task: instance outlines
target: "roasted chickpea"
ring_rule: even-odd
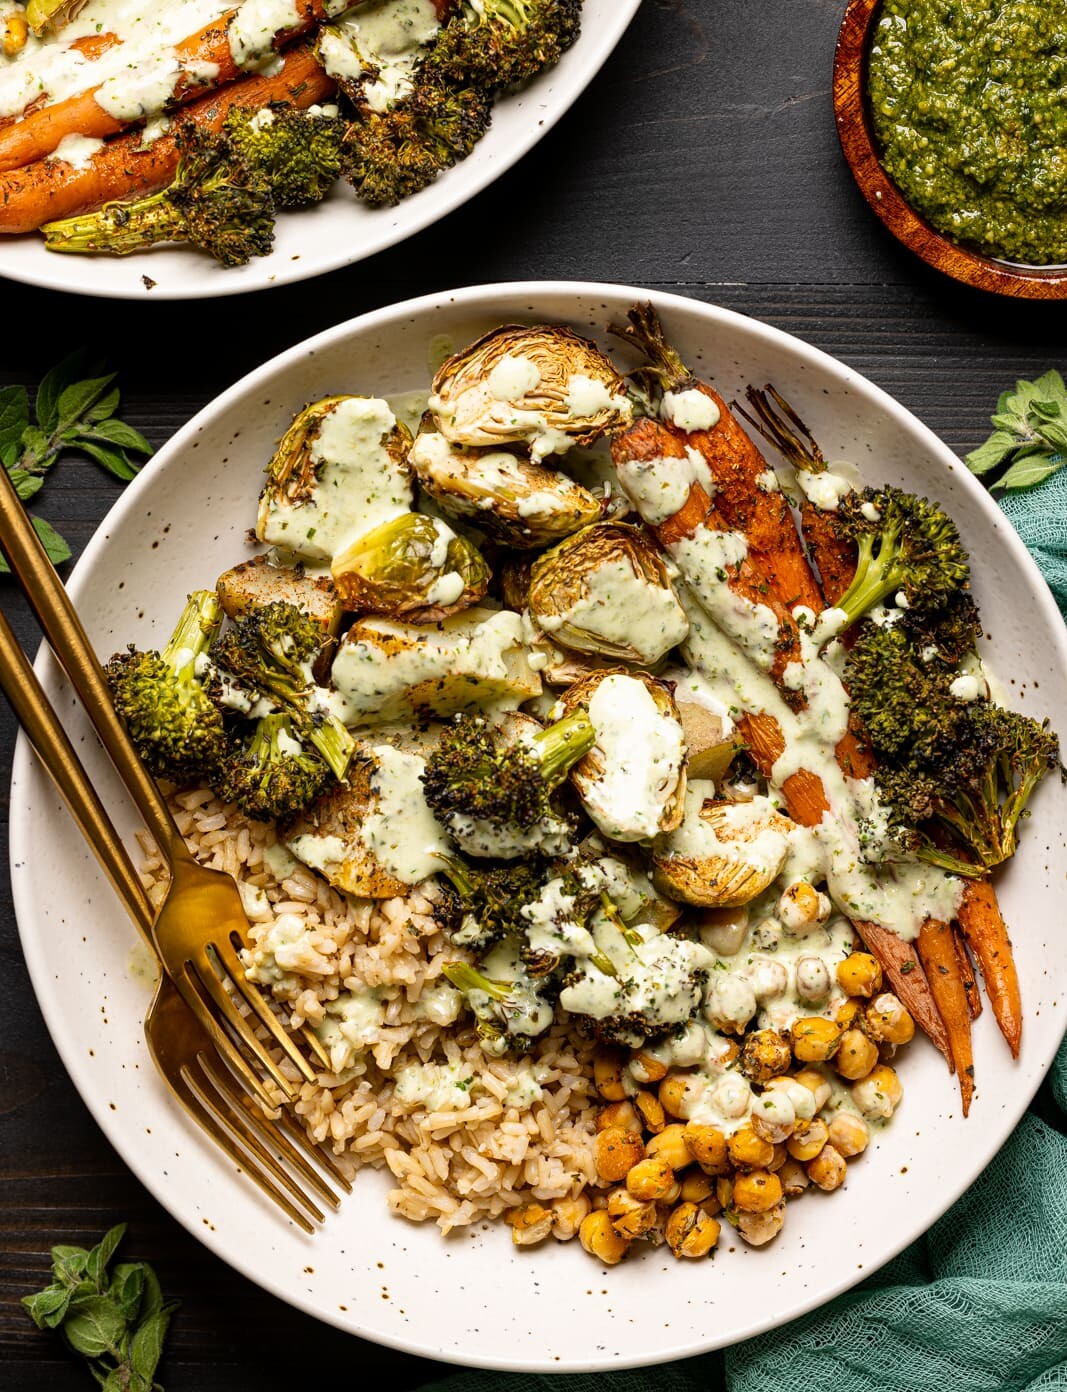
[[[840,1075],[850,1081],[855,1081],[867,1075],[878,1061],[877,1047],[864,1033],[857,1029],[849,1029],[842,1035],[840,1046],[833,1060],[834,1067]]]
[[[850,998],[842,1003],[834,1012],[833,1018],[842,1031],[849,1029],[857,1022],[861,1013],[861,1000]]]
[[[593,1067],[594,1084],[601,1096],[608,1101],[624,1101],[633,1089],[629,1088],[624,1080],[624,1058],[620,1050],[597,1052],[594,1058]]]
[[[888,992],[875,996],[868,1006],[865,1013],[866,1030],[870,1037],[877,1042],[897,1046],[909,1043],[914,1036],[915,1027],[913,1018],[895,994]]]
[[[552,1206],[553,1221],[551,1234],[560,1241],[568,1241],[577,1235],[582,1222],[591,1210],[591,1202],[586,1194],[582,1193],[573,1198],[564,1198],[556,1201]]]
[[[663,1159],[676,1172],[685,1169],[693,1160],[685,1139],[685,1127],[678,1122],[665,1126],[659,1134],[652,1136],[647,1145],[647,1155]]]
[[[707,1256],[717,1244],[720,1232],[720,1224],[694,1204],[682,1203],[671,1212],[666,1225],[666,1238],[668,1246],[676,1257],[696,1259]]]
[[[14,12],[0,20],[0,47],[5,57],[10,58],[15,57],[27,44],[29,33],[29,25],[22,13]]]
[[[796,993],[799,999],[809,1004],[814,1004],[826,999],[830,993],[831,983],[830,971],[825,961],[817,955],[805,955],[797,959],[795,970]]]
[[[764,1093],[777,1092],[784,1093],[789,1099],[793,1107],[795,1117],[798,1124],[809,1120],[814,1116],[817,1109],[814,1093],[797,1081],[795,1077],[784,1076],[773,1079],[765,1086]]]
[[[618,1189],[609,1194],[607,1211],[614,1229],[621,1237],[631,1240],[643,1237],[656,1222],[656,1207],[654,1202],[637,1200],[627,1189]]]
[[[751,1126],[744,1126],[728,1137],[727,1146],[729,1156],[734,1165],[740,1169],[765,1169],[773,1159],[773,1144],[757,1135]]]
[[[787,1071],[792,1063],[789,1041],[777,1031],[772,1029],[762,1029],[749,1034],[745,1039],[740,1056],[740,1069],[753,1083],[764,1084]]]
[[[596,1256],[606,1265],[614,1265],[621,1261],[629,1250],[630,1242],[618,1234],[612,1225],[610,1216],[606,1209],[592,1211],[582,1222],[579,1228],[579,1239],[583,1248],[592,1255]]]
[[[846,1176],[846,1162],[836,1148],[828,1143],[820,1150],[819,1154],[807,1163],[806,1168],[809,1179],[821,1189],[827,1192],[835,1190],[843,1184]]]
[[[814,1117],[802,1128],[798,1128],[786,1143],[788,1152],[795,1160],[806,1162],[815,1158],[829,1139],[829,1131],[825,1122],[820,1117]]]
[[[802,1069],[793,1075],[793,1081],[807,1089],[815,1099],[815,1110],[819,1110],[828,1104],[831,1093],[830,1083],[822,1073],[814,1069]]]
[[[785,1204],[784,1200],[771,1209],[763,1212],[757,1212],[742,1210],[737,1211],[737,1229],[741,1237],[750,1245],[761,1246],[772,1240],[780,1231],[784,1223]]]
[[[662,1080],[668,1072],[667,1064],[662,1060],[640,1050],[632,1056],[629,1063],[629,1070],[637,1082],[644,1084],[653,1084]]]
[[[841,1032],[840,1027],[834,1022],[818,1015],[797,1019],[791,1029],[793,1053],[799,1062],[823,1062],[833,1057],[839,1047]]]
[[[681,1184],[680,1196],[683,1201],[701,1204],[709,1202],[713,1203],[717,1212],[719,1205],[715,1197],[716,1190],[714,1177],[699,1171],[693,1171],[686,1175]]]
[[[715,1175],[725,1173],[728,1167],[727,1143],[723,1132],[714,1126],[691,1123],[684,1128],[684,1140],[693,1158],[706,1174]]]
[[[852,1099],[866,1120],[887,1119],[892,1116],[902,1097],[903,1090],[895,1070],[888,1065],[882,1064],[872,1069],[868,1075],[854,1084],[851,1090]]]
[[[746,906],[733,908],[704,909],[694,916],[699,925],[699,934],[703,943],[720,956],[732,956],[740,949],[749,926],[749,912]]]
[[[866,1149],[869,1142],[869,1127],[862,1117],[848,1111],[839,1111],[829,1125],[829,1140],[840,1154],[847,1159],[860,1154]]]
[[[521,1206],[509,1216],[514,1244],[518,1246],[529,1246],[538,1244],[550,1235],[553,1225],[553,1212],[534,1201]]]
[[[619,1127],[611,1127],[597,1133],[594,1143],[594,1155],[597,1172],[600,1178],[609,1182],[618,1182],[624,1179],[631,1168],[645,1157],[645,1148],[639,1132],[625,1130]]]
[[[796,1111],[788,1094],[779,1090],[767,1090],[753,1102],[750,1118],[750,1124],[754,1132],[761,1138],[774,1144],[783,1143],[792,1133],[796,1124]]]
[[[777,1175],[766,1170],[755,1170],[749,1173],[736,1176],[733,1187],[733,1206],[740,1210],[752,1212],[764,1212],[774,1207],[782,1198],[782,1185]]]
[[[649,1092],[641,1091],[634,1099],[634,1105],[645,1128],[654,1134],[662,1130],[666,1122],[665,1110],[656,1096]]]
[[[786,888],[778,901],[777,915],[788,932],[796,936],[803,936],[825,923],[829,917],[832,907],[829,898],[806,881],[798,881]]]
[[[857,951],[852,953],[837,965],[836,972],[838,983],[847,995],[870,998],[881,989],[883,978],[881,965],[874,956],[866,952]]]
[[[596,1116],[595,1127],[597,1132],[611,1128],[620,1128],[624,1130],[641,1132],[642,1122],[633,1103],[627,1100],[609,1104],[600,1110]]]
[[[757,1011],[757,1001],[751,985],[744,977],[732,972],[717,973],[707,992],[704,1009],[705,1018],[723,1033],[741,1034]]]
[[[678,1073],[670,1073],[660,1082],[658,1090],[658,1099],[665,1112],[676,1117],[684,1117],[689,1106],[704,1086],[694,1076]]]
[[[810,1180],[802,1164],[796,1160],[789,1158],[778,1172],[778,1176],[782,1186],[784,1198],[796,1198],[809,1186]]]
[[[626,1175],[626,1188],[633,1197],[644,1202],[651,1201],[662,1201],[667,1198],[675,1181],[674,1171],[667,1161],[660,1156],[653,1155],[638,1162]]]

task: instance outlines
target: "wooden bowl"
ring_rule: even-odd
[[[1047,300],[1067,298],[1067,266],[1027,266],[996,259],[964,247],[939,233],[907,203],[882,167],[877,149],[868,95],[868,53],[881,0],[850,0],[844,15],[835,52],[833,94],[838,133],[847,162],[866,201],[892,234],[926,263],[960,282],[1002,295]]]

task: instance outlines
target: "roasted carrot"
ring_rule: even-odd
[[[946,1059],[952,1069],[954,1064],[949,1035],[925,968],[913,944],[907,942],[894,932],[879,925],[861,920],[854,922],[854,926],[870,952],[877,958],[897,995],[919,1025]]]
[[[974,968],[966,943],[958,929],[954,929],[953,934],[955,950],[962,980],[967,996],[970,1017],[973,1021],[979,1017],[983,1008]]]
[[[93,155],[85,168],[76,168],[61,161],[43,161],[0,176],[0,233],[21,233],[34,230],[48,222],[95,209],[108,202],[136,197],[167,186],[172,181],[179,157],[175,129],[141,150],[139,131],[112,139]],[[216,130],[234,106],[259,108],[273,101],[285,101],[304,108],[329,97],[335,86],[316,61],[309,45],[304,44],[286,52],[281,70],[272,76],[251,75],[193,103],[181,118]]]
[[[712,582],[728,591],[733,601],[716,607],[712,615],[717,625],[745,651],[751,628],[750,616],[756,606],[772,615],[778,627],[768,673],[780,686],[784,700],[795,705],[799,694],[783,682],[784,669],[801,658],[798,623],[789,609],[772,591],[764,572],[747,552],[735,560],[723,559],[718,566],[718,579]],[[676,549],[680,543],[704,535],[730,537],[733,531],[700,482],[693,482],[683,504],[665,519],[657,521],[657,512],[644,505],[659,543],[668,548],[699,602],[710,609],[706,558],[700,557],[699,573],[687,573],[687,557]],[[612,456],[625,486],[626,478],[653,472],[663,460],[674,460],[691,470],[688,452],[690,436],[662,422],[644,417],[612,441]]]
[[[847,590],[855,573],[857,553],[855,544],[839,535],[834,527],[832,514],[816,507],[806,498],[801,507],[801,521],[804,538],[820,577],[823,592],[828,605],[833,606]]]
[[[958,915],[959,926],[981,970],[994,1015],[1013,1056],[1018,1057],[1022,1028],[1022,1011],[1019,981],[1006,925],[999,909],[993,885],[987,880],[969,880],[965,884]]]
[[[952,927],[945,923],[929,919],[921,928],[916,945],[920,959],[925,969],[930,990],[947,1032],[952,1062],[958,1077],[964,1117],[968,1114],[974,1086],[974,1073],[971,1037],[971,1018],[967,993],[959,966]]]
[[[38,107],[0,131],[0,172],[21,168],[54,152],[64,138],[72,134],[105,139],[122,131],[129,124],[109,113],[97,100],[99,86],[52,104]],[[177,106],[204,96],[205,90],[219,88],[244,75],[231,50],[229,30],[239,11],[234,9],[175,45],[173,52],[182,69],[168,106]],[[296,24],[274,36],[273,45],[280,48],[330,16],[327,0],[295,0]],[[205,81],[204,72],[216,69]]]
[[[719,392],[688,369],[674,349],[667,345],[658,316],[650,304],[636,305],[629,315],[630,325],[617,333],[645,354],[660,386],[667,392],[697,391],[715,403],[719,421],[708,430],[690,430],[684,438],[705,460],[715,485],[715,505],[727,525],[745,536],[753,562],[763,573],[774,594],[789,610],[800,603],[818,612],[824,604],[784,495],[773,484],[774,474]]]

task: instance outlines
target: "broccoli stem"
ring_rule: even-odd
[[[433,857],[442,863],[442,871],[462,898],[466,900],[475,893],[476,885],[461,862],[440,852],[435,852]]]
[[[857,543],[858,551],[855,577],[844,594],[835,603],[834,608],[846,612],[848,626],[897,589],[905,578],[896,563],[899,555],[897,544],[900,529],[898,524],[890,523],[880,535],[880,543],[877,558],[873,554],[876,537],[870,534],[860,536]]]
[[[320,720],[313,714],[309,719],[297,721],[300,735],[317,750],[338,781],[344,781],[353,752],[353,741],[345,727],[333,716]]]
[[[601,892],[600,899],[603,913],[622,936],[628,948],[632,951],[643,941],[640,935],[626,925],[617,907],[605,892]],[[617,975],[613,968],[611,974]]]
[[[192,678],[197,657],[208,650],[217,636],[222,624],[222,608],[215,590],[197,590],[190,595],[177,625],[161,653],[163,660],[180,676]]]
[[[77,253],[105,251],[115,255],[132,254],[164,240],[184,240],[184,220],[165,190],[128,204],[113,202],[96,212],[53,222],[44,227],[46,247],[51,251]]]
[[[512,988],[512,983],[495,981],[485,976],[470,964],[459,962],[444,966],[443,973],[450,982],[466,996],[478,989],[498,1001],[507,1000]]]
[[[533,741],[539,761],[542,779],[549,786],[553,786],[562,780],[568,772],[594,745],[596,736],[595,730],[585,710],[577,710],[534,736]]]

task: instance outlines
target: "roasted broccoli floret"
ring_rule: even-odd
[[[304,746],[296,735],[289,714],[271,714],[259,720],[250,741],[239,746],[223,761],[216,789],[226,801],[233,802],[250,818],[266,821],[279,821],[303,811],[333,781],[330,769],[318,754]]]
[[[323,645],[323,630],[296,606],[277,600],[238,618],[216,643],[211,656],[224,675],[230,675],[243,685],[262,692],[287,710],[300,740],[315,747],[337,779],[343,780],[356,745],[340,720],[330,712],[325,693],[314,684],[311,668]]]
[[[1003,708],[982,697],[966,700],[952,690],[959,671],[941,659],[929,627],[914,641],[902,621],[889,626],[865,625],[849,656],[845,674],[853,710],[860,716],[878,760],[875,779],[880,797],[895,821],[897,846],[905,852],[961,874],[981,874],[1014,854],[1017,824],[1038,781],[1059,762],[1058,740],[1046,725]],[[949,628],[965,636],[971,622],[966,606]]]
[[[538,829],[566,830],[552,801],[552,792],[595,741],[595,731],[585,711],[576,711],[543,731],[509,740],[483,717],[460,713],[447,729],[436,749],[427,757],[423,779],[425,795],[431,810],[468,854],[510,858],[538,850]]]
[[[901,593],[900,607],[934,611],[943,607],[954,592],[968,585],[969,563],[954,522],[935,504],[894,487],[849,492],[833,515],[832,524],[840,539],[855,542],[858,553],[855,575],[847,590],[833,607],[846,615],[835,631],[842,632],[887,598]]]
[[[468,1007],[478,1020],[477,1031],[483,1052],[494,1056],[510,1055],[517,1056],[529,1052],[538,1036],[544,1033],[552,1023],[558,986],[551,977],[533,978],[524,970],[515,949],[502,944],[482,962],[480,969],[465,963],[454,963],[444,967],[443,973],[453,985],[463,993]]]
[[[581,1027],[604,1043],[635,1047],[649,1038],[664,1035],[694,1016],[700,1008],[709,967],[714,959],[710,949],[683,936],[626,926],[608,896],[602,896],[602,905],[595,919],[594,932],[602,954],[610,960],[611,972],[604,972],[602,962],[592,958],[580,961],[564,981],[559,1001]]]
[[[934,818],[986,868],[991,869],[1015,853],[1018,821],[1025,815],[1028,802],[1040,780],[1059,765],[1059,740],[1046,724],[983,700],[969,703],[954,740],[937,741],[929,753],[929,769],[935,788],[932,801]]]
[[[924,660],[923,651],[913,643],[901,623],[882,625],[865,623],[850,653],[844,674],[854,712],[860,716],[878,758],[906,756],[920,757],[931,741],[950,735],[966,707],[953,696],[950,688],[954,673],[934,651]]]
[[[227,750],[227,737],[222,713],[196,675],[197,661],[213,642],[222,622],[222,611],[215,591],[196,591],[190,596],[177,627],[162,651],[140,652],[131,645],[126,652],[116,654],[104,668],[116,707],[138,752],[151,773],[181,785],[211,780]]]
[[[426,64],[456,83],[474,82],[489,91],[528,81],[545,68],[554,65],[579,36],[582,0],[476,0],[462,0],[459,11],[438,34]]]
[[[453,942],[479,953],[484,952],[504,938],[521,936],[527,924],[521,912],[526,905],[537,900],[545,881],[546,871],[539,861],[522,862],[481,870],[452,858],[441,857],[441,873],[448,881],[447,897],[454,899],[458,912],[451,917],[455,927],[447,934]]]
[[[248,166],[266,176],[276,209],[302,208],[320,202],[340,176],[342,141],[347,123],[331,108],[324,112],[322,108],[301,109],[285,106],[269,107],[256,111],[236,107],[228,114],[223,129],[240,159]]]
[[[944,663],[954,666],[969,654],[974,653],[981,635],[981,624],[978,608],[969,590],[957,589],[936,609],[911,608],[901,611],[900,626],[917,650],[923,655],[934,654]]]
[[[414,90],[386,111],[376,111],[366,104],[360,106],[347,128],[342,151],[342,170],[362,200],[373,206],[393,205],[428,186],[441,173],[466,157],[489,128],[492,98],[465,82],[456,87],[420,70]]]
[[[253,256],[268,254],[273,246],[274,207],[269,178],[240,159],[232,139],[224,132],[212,132],[187,121],[179,125],[177,139],[181,154],[173,183],[160,192],[126,203],[110,202],[98,211],[47,224],[43,229],[47,248],[56,251],[123,255],[139,252],[159,242],[185,242],[205,251],[226,267],[244,264]]]

